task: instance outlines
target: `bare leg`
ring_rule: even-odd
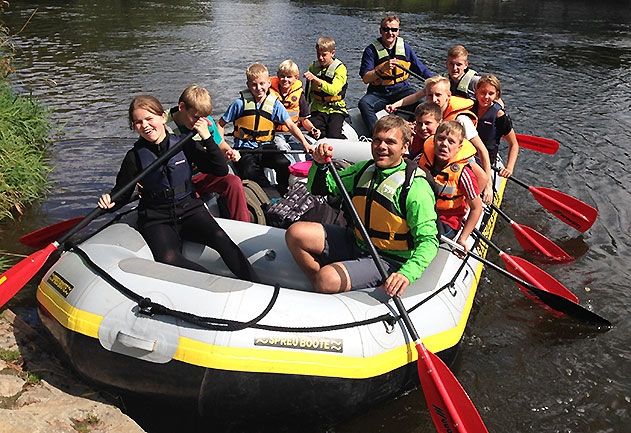
[[[291,225],[285,234],[285,239],[288,247],[292,255],[299,266],[315,288],[315,281],[317,273],[321,270],[321,266],[316,257],[322,254],[324,250],[325,234],[323,226],[319,223],[300,221]]]
[[[325,234],[323,226],[320,223],[300,221],[291,225],[285,235],[286,242],[291,253],[297,263],[310,281],[317,292],[324,293],[337,293],[350,290],[351,284],[348,273],[344,265],[340,263],[333,263],[322,267],[320,263],[316,258],[323,253],[325,246]]]

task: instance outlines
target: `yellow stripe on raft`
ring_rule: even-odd
[[[246,348],[219,346],[181,336],[173,359],[189,364],[214,369],[251,372],[307,375],[354,379],[364,379],[387,373],[417,360],[417,351],[413,342],[371,357],[350,357],[332,353],[324,353],[276,348]],[[74,332],[98,339],[98,331],[103,317],[96,314],[81,310],[69,304],[63,296],[43,280],[37,290],[37,300],[64,327]],[[424,338],[423,342],[429,351],[435,353],[452,348],[460,341],[464,332],[477,290],[477,284],[470,291],[458,324],[447,331]],[[484,265],[478,264],[475,270],[475,280],[478,282]],[[487,231],[491,233],[497,217],[495,213],[487,226]],[[502,197],[504,183],[497,197]]]

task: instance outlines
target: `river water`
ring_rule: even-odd
[[[90,211],[98,195],[112,185],[120,160],[134,137],[126,124],[126,108],[133,94],[152,93],[168,106],[175,103],[182,89],[192,81],[210,88],[218,117],[245,85],[244,68],[255,60],[267,64],[272,72],[283,59],[293,58],[303,70],[314,58],[314,42],[319,35],[332,35],[337,41],[337,55],[349,69],[348,103],[353,107],[365,90],[358,73],[362,49],[378,35],[379,21],[388,8],[402,17],[402,35],[432,69],[443,73],[447,47],[460,42],[469,49],[471,65],[480,72],[494,72],[502,80],[504,97],[517,131],[557,139],[563,144],[554,157],[522,149],[515,176],[530,184],[559,189],[599,208],[600,215],[594,226],[582,235],[545,212],[526,190],[510,183],[503,208],[515,221],[534,227],[578,258],[564,266],[541,263],[525,255],[577,294],[583,303],[616,324],[612,330],[601,334],[567,319],[555,319],[523,298],[510,281],[492,271],[486,271],[455,372],[492,432],[631,432],[630,304],[631,250],[631,170],[628,166],[631,137],[631,3],[627,1],[462,0],[380,1],[307,1],[265,0],[168,1],[80,0],[67,2],[22,0],[12,3],[3,20],[16,33],[35,11],[30,23],[16,36],[18,73],[12,77],[16,88],[32,94],[50,108],[58,128],[51,152],[51,194],[17,222],[1,225],[0,251],[30,253],[16,241],[20,235],[47,224]],[[419,390],[327,430],[331,432],[424,432],[433,430]],[[495,239],[508,253],[523,254],[506,223],[499,221]],[[137,420],[150,432],[166,431],[164,416],[159,423],[138,415]],[[25,290],[12,305],[31,306],[33,291]]]

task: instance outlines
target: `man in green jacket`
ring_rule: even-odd
[[[411,139],[411,131],[402,119],[390,114],[380,119],[375,126],[371,148],[373,159],[357,163],[343,170],[339,174],[389,274],[384,282],[357,229],[310,222],[296,222],[286,231],[286,242],[295,260],[311,281],[316,291],[324,293],[335,293],[381,285],[390,296],[401,295],[408,286],[420,276],[437,253],[438,245],[434,194],[423,171],[403,158]],[[339,195],[334,179],[327,171],[327,163],[333,157],[333,148],[324,142],[313,151],[314,163],[310,170],[308,186],[312,193],[320,195]]]

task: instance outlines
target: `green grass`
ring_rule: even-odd
[[[46,192],[47,178],[50,170],[45,157],[51,126],[49,119],[49,112],[29,97],[15,95],[6,81],[0,81],[0,220],[6,218],[12,218],[17,214],[21,214],[25,206],[39,198]]]

